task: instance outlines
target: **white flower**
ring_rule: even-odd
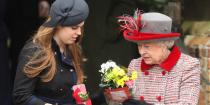
[[[99,72],[104,73],[111,67],[113,68],[117,66],[116,63],[110,60],[105,63],[102,63],[101,67],[101,71],[100,69]]]
[[[109,61],[108,60],[107,65],[109,68],[112,67],[116,67],[117,66],[115,62],[111,61]]]

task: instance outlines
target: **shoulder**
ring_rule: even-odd
[[[178,62],[180,64],[181,64],[184,70],[184,71],[199,72],[200,70],[200,63],[199,59],[192,57],[186,54],[182,53],[180,58]]]
[[[138,68],[140,67],[141,59],[143,58],[135,58],[137,59],[132,59],[129,65],[129,69],[133,69]]]
[[[27,41],[25,45],[23,47],[20,53],[19,57],[24,57],[36,55],[41,53],[42,48],[39,44],[35,43],[31,40],[30,40],[28,41]]]
[[[191,65],[200,64],[200,63],[199,59],[193,57],[186,54],[182,53],[180,59],[181,62],[186,65]]]
[[[36,49],[41,49],[41,46],[37,43],[36,43],[31,40],[30,40],[26,42],[22,49],[23,50],[24,50],[31,49],[29,50]]]
[[[141,59],[143,58],[138,57],[140,58],[133,59],[131,60],[130,65],[137,64],[141,63]]]

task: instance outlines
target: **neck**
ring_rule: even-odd
[[[55,40],[59,47],[61,53],[64,53],[65,45],[65,44],[60,41],[55,35],[53,38]]]
[[[162,57],[162,58],[159,62],[158,60],[158,64],[160,64],[165,61],[168,57],[170,53],[170,50],[166,50]]]

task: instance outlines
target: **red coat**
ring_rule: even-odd
[[[198,60],[199,59],[193,58],[185,54],[181,54],[181,52],[178,57],[176,52],[175,54],[174,52],[180,51],[176,49],[177,51],[173,50],[172,52],[164,63],[165,64],[157,65],[149,65],[145,64],[143,60],[141,58],[135,59],[132,60],[129,66],[129,71],[136,70],[138,71],[138,77],[135,82],[134,91],[134,98],[138,100],[144,100],[149,103],[155,104],[168,105],[196,105],[198,102],[199,93],[200,89],[200,64]]]

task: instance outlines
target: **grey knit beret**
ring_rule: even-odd
[[[80,23],[85,20],[88,16],[89,12],[89,9],[87,3],[83,0],[56,0],[52,5],[51,7],[49,17],[50,15],[50,19],[43,24],[43,26],[50,27],[56,27],[59,23],[62,26],[71,26],[76,25]]]

